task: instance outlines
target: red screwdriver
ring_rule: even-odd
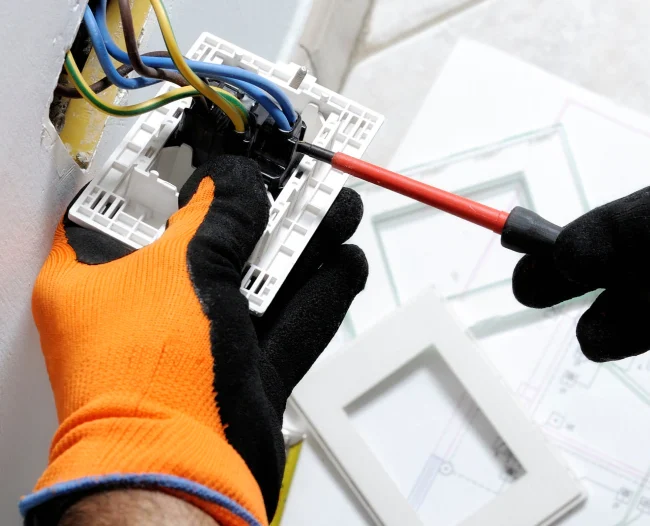
[[[517,206],[510,212],[501,211],[452,193],[437,188],[339,152],[335,152],[301,141],[297,147],[297,151],[324,162],[341,171],[366,181],[403,195],[491,230],[501,236],[501,243],[505,248],[522,253],[541,255],[549,254],[561,230],[560,227],[546,220],[531,210]]]

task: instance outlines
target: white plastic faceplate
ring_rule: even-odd
[[[445,450],[435,443],[445,444],[433,429],[444,429],[449,421],[463,421],[444,459],[445,464],[456,449],[459,438],[471,429],[476,416],[450,418],[461,406],[460,400],[471,399],[501,439],[492,453],[496,458],[506,450],[506,457],[515,458],[521,475],[497,492],[481,507],[459,522],[439,522],[461,526],[549,526],[582,502],[585,496],[580,485],[556,451],[546,440],[538,428],[529,421],[513,399],[510,392],[467,334],[459,326],[433,288],[428,288],[421,295],[381,321],[319,367],[314,367],[293,391],[290,403],[305,420],[311,437],[318,442],[364,506],[374,523],[385,526],[424,526],[423,516],[403,486],[412,484],[418,471],[411,468],[419,462],[430,469],[418,489],[423,500],[429,493],[436,506],[457,506],[464,501],[455,483],[449,481],[433,488],[438,470],[435,463],[436,453]],[[432,455],[408,457],[410,467],[400,471],[401,480],[395,479],[396,472],[380,453],[422,444],[422,437],[403,436],[386,449],[376,445],[394,440],[397,435],[374,435],[374,446],[353,420],[353,407],[372,393],[386,392],[395,386],[394,376],[422,358],[431,365],[430,375],[447,366],[445,374],[454,375],[463,388],[439,407],[433,400],[413,399],[404,407],[387,404],[380,415],[397,427],[416,420],[418,433],[429,433],[432,439],[423,450],[433,451]],[[471,453],[482,447],[480,439],[453,460],[460,463],[460,455],[482,464],[481,455]],[[427,427],[428,418],[441,420],[439,426]],[[443,388],[434,395],[445,398],[450,392]],[[455,408],[451,414],[440,410],[445,406]],[[469,493],[466,499],[481,498],[478,493]],[[430,509],[424,516],[432,517]]]
[[[191,173],[187,168],[191,153],[182,147],[176,156],[176,165],[161,161],[163,146],[179,122],[183,112],[191,103],[191,99],[182,99],[140,117],[94,179],[70,208],[69,218],[77,224],[105,233],[136,249],[155,241],[163,234],[166,221],[177,209],[178,192]],[[269,223],[248,262],[243,277],[241,291],[248,300],[251,313],[263,315],[340,191],[349,176],[305,156],[271,207]],[[289,97],[294,107],[307,121],[307,134],[313,144],[357,157],[364,153],[383,122],[383,116],[317,84],[316,78],[308,74],[299,82],[301,65],[293,64],[274,64],[208,33],[203,33],[187,55],[190,59],[239,67],[264,76],[278,85]],[[166,83],[160,93],[174,88]],[[305,117],[309,112],[313,115],[312,122]]]

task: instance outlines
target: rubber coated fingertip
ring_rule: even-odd
[[[343,188],[332,205],[319,227],[320,232],[322,232],[324,238],[323,242],[333,245],[339,245],[347,241],[354,233],[358,227],[363,217],[364,208],[362,200],[359,194],[355,191],[349,188]]]
[[[316,273],[326,259],[333,254],[338,254],[339,247],[348,240],[355,232],[363,216],[363,204],[358,193],[351,189],[343,188],[309,242],[283,285],[279,294],[274,303],[279,299],[286,299],[290,297],[312,276]],[[275,310],[271,305],[271,312]]]
[[[308,280],[278,312],[272,323],[263,334],[258,333],[262,350],[272,363],[276,372],[281,376],[283,383],[290,391],[306,373],[334,337],[354,299],[365,286],[368,275],[368,264],[362,249],[353,245],[343,245],[333,252],[318,271]]]
[[[525,306],[533,308],[546,308],[582,295],[593,289],[573,282],[559,272],[550,258],[542,258],[526,255],[518,262],[513,273],[512,287],[515,298]]]
[[[369,272],[369,264],[364,252],[359,246],[348,244],[340,247],[334,259],[325,263],[329,267],[338,267],[345,276],[348,286],[355,296],[365,289]]]
[[[596,362],[606,362],[638,355],[650,350],[650,333],[647,329],[647,321],[650,317],[650,303],[643,299],[631,297],[631,293],[620,293],[610,290],[605,290],[596,300],[593,304],[581,317],[576,328],[576,334],[583,353],[590,360]]]

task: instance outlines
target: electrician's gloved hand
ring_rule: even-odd
[[[640,354],[650,349],[650,331],[648,327],[650,320],[650,187],[590,211],[565,227],[557,239],[552,256],[546,259],[526,255],[518,264],[513,275],[513,290],[518,300],[526,306],[544,308],[601,288],[605,289],[580,319],[577,328],[577,336],[583,352],[587,358],[599,362],[620,359]]]
[[[354,232],[362,216],[362,202],[356,193],[344,189],[264,318],[251,319],[246,300],[239,291],[243,266],[267,225],[269,204],[256,164],[244,158],[224,156],[197,169],[180,193],[180,210],[170,218],[167,230],[158,241],[133,253],[114,239],[79,227],[65,218],[57,229],[52,250],[37,280],[33,297],[33,310],[54,394],[60,425],[53,439],[48,466],[32,494],[21,500],[21,511],[28,516],[27,523],[55,524],[67,507],[90,493],[118,487],[156,488],[196,504],[223,525],[267,524],[276,508],[285,459],[281,425],[287,397],[334,335],[355,296],[364,288],[368,270],[364,253],[356,246],[342,245]]]

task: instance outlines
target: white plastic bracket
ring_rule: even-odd
[[[155,241],[163,234],[167,220],[177,209],[178,192],[191,173],[188,169],[191,153],[180,146],[172,160],[163,146],[178,124],[185,108],[192,102],[188,99],[183,99],[141,116],[93,180],[70,208],[69,218],[76,223],[107,234],[136,249]],[[272,204],[269,223],[245,268],[241,290],[247,299],[252,313],[263,315],[347,180],[348,176],[321,162],[305,157],[289,179],[278,197]],[[307,122],[307,136],[313,144],[358,157],[364,153],[383,122],[383,116],[317,84],[316,79],[297,64],[272,63],[208,33],[203,33],[187,55],[190,59],[239,67],[264,76],[279,86],[289,97],[296,110]],[[160,93],[173,89],[173,85],[165,84]]]

